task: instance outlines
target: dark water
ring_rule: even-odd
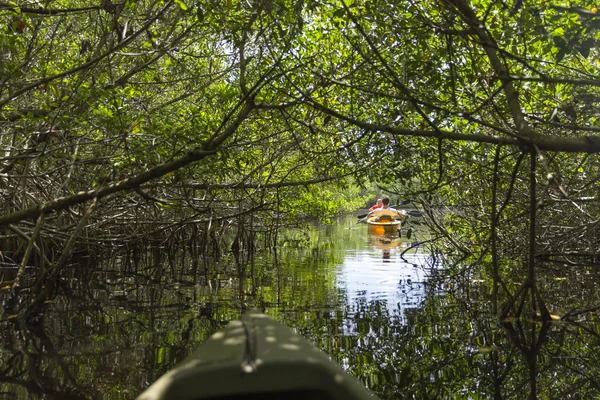
[[[240,266],[232,257],[208,268],[191,266],[188,260],[130,267],[125,257],[114,256],[106,266],[78,266],[72,271],[70,292],[53,299],[42,319],[31,325],[18,316],[0,322],[0,398],[97,399],[131,399],[143,391],[147,386],[204,342],[210,335],[249,308],[258,308],[308,338],[383,399],[420,398],[598,398],[600,394],[600,329],[594,304],[600,304],[597,270],[571,271],[568,277],[555,270],[546,270],[540,279],[551,312],[559,315],[586,304],[591,309],[568,319],[547,324],[521,318],[501,321],[492,316],[491,283],[488,279],[473,279],[472,272],[451,276],[424,246],[412,247],[417,241],[429,239],[425,232],[413,231],[410,238],[388,242],[369,235],[365,225],[355,225],[356,217],[341,218],[336,225],[286,232],[280,251],[261,254]]]

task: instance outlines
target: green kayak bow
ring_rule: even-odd
[[[309,342],[288,328],[259,312],[251,311],[244,314],[240,320],[232,321],[226,328],[216,333],[193,354],[174,369],[162,376],[143,393],[139,396],[137,400],[198,400],[203,399],[218,400],[252,400],[256,399],[267,400],[283,399],[288,400],[304,399],[319,400],[369,400],[378,399],[353,377],[348,374],[324,353]]]

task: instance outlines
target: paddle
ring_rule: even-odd
[[[365,214],[364,216],[357,221],[357,224],[361,223],[365,221],[366,221],[366,220],[368,216],[368,214]]]
[[[405,210],[409,216],[418,217],[420,217],[424,216],[424,212],[416,210]]]
[[[416,217],[420,217],[424,216],[424,213],[420,211],[414,210],[403,210],[406,211],[409,216]],[[358,220],[356,224],[358,224],[362,223],[366,221],[368,217],[368,214],[362,214],[363,217]]]

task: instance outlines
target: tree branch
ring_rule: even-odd
[[[239,126],[248,116],[254,107],[253,102],[247,101],[245,106],[240,112],[234,122],[229,125],[218,137],[207,143],[204,146],[192,149],[187,154],[180,158],[166,163],[160,164],[144,172],[137,175],[94,190],[83,191],[71,196],[63,197],[49,201],[43,204],[0,217],[0,226],[17,222],[25,219],[36,218],[41,214],[42,210],[47,212],[65,209],[71,206],[91,200],[95,198],[99,199],[121,191],[134,189],[149,181],[163,176],[170,172],[175,171],[194,162],[201,160],[217,152],[221,143],[235,132]]]
[[[525,138],[492,136],[488,135],[465,134],[441,129],[435,130],[427,130],[400,128],[364,122],[344,115],[336,111],[311,100],[312,106],[326,114],[334,116],[351,124],[367,130],[385,132],[393,135],[423,137],[451,139],[452,140],[495,144],[516,146],[531,145],[535,144],[539,149],[543,150],[561,152],[594,153],[600,153],[600,137],[596,136],[568,137],[541,135]]]
[[[9,102],[22,95],[42,85],[86,69],[97,63],[112,54],[125,47],[129,44],[137,37],[151,27],[154,22],[163,15],[166,10],[174,3],[170,0],[164,7],[139,30],[131,35],[109,50],[95,58],[79,66],[63,72],[40,79],[19,89],[12,93],[9,93],[8,96],[0,101],[0,109],[4,108]]]

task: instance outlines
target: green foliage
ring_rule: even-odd
[[[329,204],[311,207],[326,219],[346,208],[344,179],[350,173],[358,183],[372,180],[386,187],[415,193],[440,188],[445,196],[452,196],[453,180],[482,176],[490,150],[472,143],[415,138],[421,130],[448,130],[475,137],[508,135],[510,110],[479,38],[452,6],[444,1],[425,4],[408,3],[391,8],[386,2],[310,3],[281,0],[262,4],[234,1],[191,4],[182,0],[159,9],[149,2],[104,3],[98,8],[76,13],[77,1],[51,6],[64,12],[53,14],[17,7],[3,11],[2,69],[7,92],[1,100],[5,117],[4,132],[14,131],[13,151],[18,153],[42,122],[61,132],[61,141],[51,140],[38,157],[45,170],[61,171],[74,161],[78,167],[71,191],[90,189],[91,176],[133,176],[212,141],[230,124],[238,125],[215,155],[189,169],[185,183],[266,186],[294,182],[300,185],[290,193],[308,203],[318,197],[303,185],[329,178]],[[498,47],[509,73],[515,77],[535,75],[538,81],[514,81],[522,110],[548,134],[571,136],[565,128],[552,122],[582,118],[595,96],[595,88],[550,80],[576,72],[595,77],[599,71],[592,55],[599,32],[597,11],[590,2],[576,8],[563,4],[526,4],[514,15],[497,3],[478,2],[474,9]],[[248,92],[256,85],[252,95],[258,107],[246,121],[233,122]],[[62,196],[67,186],[57,182],[48,197]],[[305,207],[289,205],[301,214],[314,215]],[[222,193],[223,199],[235,199],[238,193]],[[446,172],[460,169],[462,177]],[[21,117],[15,120],[8,113],[17,112]],[[76,159],[68,156],[77,147]],[[597,121],[589,117],[590,128]]]
[[[499,248],[523,259],[526,252],[530,178],[525,153],[540,150],[537,172],[541,254],[554,247],[589,252],[597,247],[593,217],[599,210],[596,197],[598,187],[597,142],[600,66],[595,45],[600,38],[599,13],[589,0],[574,6],[566,2],[528,2],[509,10],[503,2],[479,1],[400,2],[392,7],[386,1],[320,2],[281,0],[267,2],[225,1],[158,3],[144,1],[104,2],[92,7],[79,1],[60,1],[36,9],[10,4],[1,10],[0,61],[0,166],[2,217],[36,218],[41,202],[67,212],[75,194],[114,187],[129,194],[103,194],[91,237],[108,231],[123,236],[151,234],[160,226],[197,221],[212,227],[214,221],[243,229],[247,217],[264,229],[283,219],[291,223],[313,217],[327,222],[338,213],[352,211],[380,192],[427,203],[436,213],[441,247],[474,261],[490,258],[491,227],[507,229],[499,235]],[[78,213],[63,212],[49,223],[56,232],[75,227]],[[131,228],[131,221],[143,221],[148,230]],[[492,204],[502,214],[492,222]],[[497,184],[496,198],[492,200],[491,181]],[[496,169],[495,150],[501,147]],[[24,217],[20,210],[33,210]]]
[[[332,223],[335,216],[341,213],[350,213],[363,206],[366,200],[365,198],[361,196],[357,188],[351,184],[344,187],[332,187],[329,185],[318,185],[301,192],[296,198],[292,196],[291,201],[287,202],[291,211],[295,213],[313,218],[325,223]]]
[[[324,2],[283,0],[265,1],[101,1],[94,5],[78,0],[62,0],[30,6],[8,2],[0,7],[0,218],[15,216],[15,224],[30,230],[42,203],[56,207],[45,222],[43,234],[48,255],[61,253],[69,236],[86,209],[84,202],[67,203],[81,193],[115,187],[122,191],[104,196],[79,241],[108,243],[154,236],[168,227],[197,224],[207,242],[221,243],[215,231],[236,227],[239,236],[312,219],[330,222],[335,214],[355,210],[381,192],[423,203],[434,217],[430,224],[445,263],[456,266],[449,275],[488,282],[496,267],[510,297],[533,255],[536,267],[597,265],[600,170],[598,137],[600,13],[592,1],[516,2],[445,0],[427,2],[366,0]],[[412,337],[410,346],[385,349],[377,366],[397,357],[403,388],[426,397],[466,396],[492,367],[482,359],[462,360],[473,331],[462,314],[448,322],[448,337],[429,341]],[[171,357],[167,346],[175,340],[167,334],[152,361],[161,366]],[[462,361],[450,371],[436,360],[447,351]],[[531,213],[531,153],[537,161],[534,177],[536,213]],[[452,308],[452,297],[431,305],[429,318],[441,318],[434,308]],[[417,375],[405,360],[416,360],[422,370],[435,369],[440,375]],[[2,245],[22,250],[23,240],[13,233]],[[535,240],[530,244],[529,222],[536,215]],[[431,378],[440,385],[421,390],[417,385]],[[142,331],[166,333],[168,327],[147,326]],[[318,297],[326,298],[329,282],[320,286]],[[551,285],[544,295],[559,303]],[[460,386],[453,381],[456,375],[467,376]],[[359,372],[374,373],[373,362]],[[394,388],[383,387],[381,392],[397,394]],[[367,360],[358,348],[356,359]]]

